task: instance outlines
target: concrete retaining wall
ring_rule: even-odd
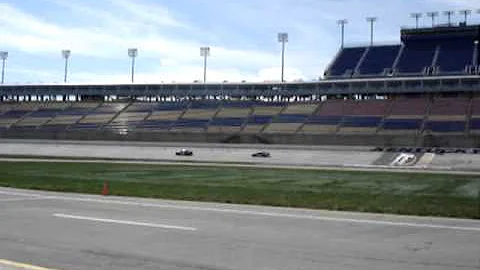
[[[279,134],[263,134],[257,135],[241,134],[235,135],[219,133],[194,133],[172,132],[130,132],[126,134],[120,134],[108,131],[68,131],[64,132],[20,131],[6,130],[8,131],[0,131],[0,138],[21,139],[36,139],[69,140],[130,141],[182,142],[215,143],[237,143],[260,144],[282,144],[305,145],[333,145],[386,146],[414,146],[437,147],[480,147],[480,136],[452,135],[344,135],[333,135]]]

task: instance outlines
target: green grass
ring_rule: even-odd
[[[220,167],[193,167],[172,165],[168,166],[158,165],[115,164],[81,163],[73,163],[0,162],[2,173],[0,177],[0,186],[58,191],[100,194],[104,181],[109,181],[111,195],[149,197],[171,199],[266,205],[368,212],[455,217],[475,218],[480,219],[480,176],[428,174],[331,171],[280,169],[259,169]]]

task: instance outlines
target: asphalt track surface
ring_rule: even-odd
[[[134,162],[164,163],[169,162],[188,164],[200,163],[219,164],[234,164],[238,166],[250,165],[265,167],[283,167],[333,169],[331,168],[343,169],[390,170],[413,171],[433,171],[449,173],[464,173],[473,172],[480,173],[480,155],[466,154],[455,154],[435,155],[429,163],[420,165],[402,167],[385,165],[374,165],[377,160],[381,159],[384,153],[370,151],[370,147],[359,146],[355,147],[345,146],[303,146],[281,145],[246,145],[224,144],[192,144],[143,142],[93,141],[63,141],[41,140],[23,140],[1,139],[0,144],[0,157],[5,158],[32,157],[73,159],[120,160]],[[174,153],[183,147],[195,152],[193,157],[179,157]],[[253,158],[251,154],[265,149],[271,153],[271,158]]]
[[[0,269],[63,269],[67,270],[84,269],[157,269],[217,270],[266,269],[337,269],[341,270],[360,269],[480,269],[480,221],[455,219],[410,217],[265,207],[129,198],[69,194],[0,188]],[[16,267],[3,264],[1,260],[27,264],[32,267]],[[44,268],[30,268],[37,265]]]

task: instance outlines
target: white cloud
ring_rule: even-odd
[[[94,25],[75,25],[72,19],[73,26],[59,24],[58,22],[41,19],[8,4],[0,4],[0,13],[10,15],[0,17],[0,30],[2,34],[1,44],[7,48],[35,55],[54,55],[58,58],[61,49],[67,48],[72,50],[72,58],[94,57],[108,61],[108,59],[126,59],[126,48],[133,47],[139,47],[139,58],[149,59],[160,59],[163,71],[160,76],[154,71],[148,71],[144,74],[138,74],[139,79],[156,81],[160,80],[191,81],[202,77],[198,70],[202,70],[199,48],[202,44],[184,37],[193,29],[186,23],[180,22],[173,17],[168,10],[158,6],[152,6],[128,0],[103,0],[111,4],[112,11],[108,11],[84,5],[75,1],[67,4],[58,0],[47,0],[64,8],[68,8],[77,15],[85,14],[96,19]],[[268,52],[253,50],[243,50],[221,46],[212,45],[212,55],[209,59],[211,78],[218,81],[227,80],[259,79],[257,74],[269,74],[262,71],[277,67],[278,56]],[[114,75],[95,75],[100,72],[84,70],[70,78],[74,81],[103,81],[108,80],[119,81],[124,80],[124,76]],[[160,29],[184,31],[182,35],[172,37],[160,34]],[[42,78],[49,78],[42,73]],[[128,21],[124,16],[131,17]],[[15,61],[12,54],[11,61]],[[140,26],[145,28],[136,29]],[[154,32],[152,25],[156,28]]]

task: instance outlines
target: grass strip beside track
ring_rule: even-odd
[[[324,171],[312,170],[215,167],[195,167],[175,165],[159,165],[83,163],[18,162],[0,162],[2,173],[0,177],[0,186],[56,191],[100,194],[104,181],[109,181],[111,195],[147,197],[170,199],[295,207],[366,212],[471,218],[480,219],[480,176],[409,173],[338,171]]]

